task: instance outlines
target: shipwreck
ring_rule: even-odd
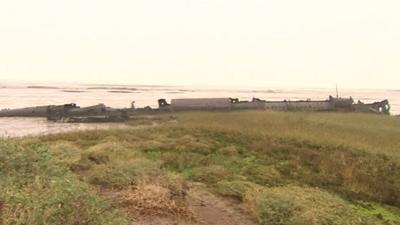
[[[278,101],[268,101],[254,98],[250,101],[241,101],[235,98],[203,98],[181,99],[172,99],[170,104],[164,99],[159,99],[159,109],[172,112],[179,111],[204,110],[238,110],[255,109],[264,110],[287,111],[328,111],[351,112],[359,112],[381,114],[390,115],[390,105],[388,100],[379,101],[367,104],[359,101],[356,104],[352,98],[342,98],[329,96],[328,100],[316,101],[308,100],[292,101],[288,100]]]
[[[120,109],[112,108],[108,107],[103,104],[96,105],[87,107],[80,107],[73,103],[69,104],[59,105],[52,105],[22,108],[18,109],[4,109],[0,111],[0,117],[44,117],[51,121],[70,122],[121,122],[125,121],[130,118],[129,112],[132,110],[128,109]]]
[[[236,98],[195,98],[173,99],[169,103],[164,99],[158,99],[158,108],[152,108],[148,106],[143,108],[135,108],[133,101],[130,108],[112,108],[102,104],[86,107],[80,107],[73,103],[61,105],[52,105],[22,108],[18,109],[4,109],[0,111],[0,117],[44,117],[51,121],[70,122],[122,122],[140,115],[145,115],[159,113],[187,111],[222,111],[245,110],[263,110],[286,111],[300,111],[307,112],[316,111],[357,112],[390,115],[390,105],[388,100],[386,100],[370,103],[354,102],[353,98],[342,98],[329,96],[327,100],[316,101],[308,100],[292,101],[288,100],[278,101],[270,101],[254,98],[250,101],[241,101]]]

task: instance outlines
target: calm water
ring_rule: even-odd
[[[254,97],[269,100],[303,100],[307,99],[318,100],[327,99],[329,95],[335,95],[335,89],[305,89],[283,88],[217,88],[195,87],[171,86],[143,86],[99,85],[33,84],[9,83],[0,83],[0,109],[55,104],[75,103],[81,106],[87,106],[102,103],[112,107],[130,107],[130,102],[135,101],[136,107],[142,107],[146,106],[157,107],[157,100],[165,97],[168,101],[173,98],[194,97],[231,97],[249,100]],[[78,129],[93,129],[108,127],[114,125],[88,124],[73,124],[51,123],[41,119],[18,118],[0,118],[0,136],[17,136],[30,135],[59,132]],[[352,89],[342,89],[339,94],[343,97],[351,96],[356,100],[360,100],[366,103],[386,99],[390,100],[392,114],[400,114],[400,90],[382,90]]]
[[[32,136],[50,134],[71,131],[81,130],[100,129],[119,128],[123,128],[128,127],[124,124],[120,123],[103,123],[99,124],[91,123],[75,123],[71,124],[67,123],[62,123],[50,122],[43,118],[0,118],[0,137],[13,137]]]

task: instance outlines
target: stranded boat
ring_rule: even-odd
[[[390,115],[390,103],[386,100],[366,104],[360,101],[355,104],[352,98],[337,98],[329,96],[328,100],[318,101],[307,100],[295,101],[286,100],[282,101],[268,101],[254,98],[250,101],[243,101],[233,98],[196,98],[174,99],[169,103],[164,99],[158,99],[159,108],[153,109],[149,106],[142,108],[134,108],[134,101],[131,108],[125,108],[121,109],[108,107],[102,104],[86,107],[80,107],[73,103],[61,105],[54,105],[31,107],[16,109],[5,109],[0,111],[0,117],[45,117],[49,120],[53,121],[70,122],[121,122],[138,115],[168,112],[189,111],[197,110],[212,111],[218,110],[223,111],[256,109],[261,110],[292,111],[328,111],[351,112],[360,112]]]
[[[330,111],[353,112],[360,112],[382,114],[390,115],[390,105],[388,100],[366,104],[360,101],[359,100],[356,104],[352,98],[335,98],[330,95],[328,100],[320,101],[305,100],[295,101],[283,100],[285,101],[269,101],[253,98],[252,101],[239,101],[239,99],[227,98],[206,98],[184,99],[172,99],[170,104],[167,103],[165,99],[159,99],[159,109],[170,111],[207,110],[234,110],[257,109],[267,110],[286,111]]]
[[[30,107],[18,109],[5,109],[0,111],[0,117],[45,117],[49,120],[53,121],[70,122],[117,122],[126,121],[129,117],[129,113],[132,109],[117,109],[108,107],[103,104],[96,105],[87,107],[80,107],[73,103],[70,104],[41,106],[35,107]]]

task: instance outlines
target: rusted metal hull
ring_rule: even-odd
[[[355,104],[352,98],[335,98],[330,96],[328,100],[320,101],[305,100],[299,101],[290,101],[286,100],[282,101],[267,101],[254,98],[252,101],[239,101],[238,99],[226,98],[213,98],[201,99],[196,98],[190,99],[175,99],[171,100],[171,104],[166,103],[164,99],[159,99],[159,109],[165,111],[172,111],[170,112],[179,111],[202,110],[210,111],[217,110],[223,111],[230,110],[246,110],[253,109],[283,111],[328,111],[351,112],[360,112],[380,114],[390,114],[390,105],[388,100],[366,104],[359,102]]]
[[[49,105],[45,106],[29,107],[17,109],[5,109],[0,111],[0,117],[46,117],[52,112],[56,113],[55,112],[59,113],[72,110],[72,109],[76,109],[80,108],[78,107],[74,104],[65,104],[63,105]]]
[[[53,121],[72,122],[119,122],[128,120],[131,112],[129,109],[115,109],[107,107],[103,104],[80,108],[74,104],[67,104],[63,105],[53,105],[23,108],[19,109],[5,110],[0,110],[0,117],[45,117],[49,120]]]
[[[157,113],[198,110],[209,111],[213,111],[217,110],[221,111],[242,110],[256,109],[261,110],[292,111],[333,111],[360,112],[390,115],[390,106],[388,100],[367,104],[360,102],[354,104],[353,98],[334,98],[330,96],[328,100],[322,101],[313,101],[309,100],[301,101],[267,101],[254,98],[252,101],[239,101],[238,99],[226,98],[205,98],[183,99],[173,99],[170,104],[164,99],[159,99],[159,108],[153,110],[151,107],[139,108],[116,109],[108,107],[102,104],[86,107],[79,107],[75,104],[55,105],[42,106],[0,111],[0,117],[45,117],[49,120],[67,122],[122,122],[128,120],[131,116],[146,115]]]

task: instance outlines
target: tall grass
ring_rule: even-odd
[[[73,225],[82,224],[91,224],[95,225],[100,224],[127,224],[127,222],[121,214],[111,207],[109,202],[93,193],[92,193],[87,185],[81,182],[71,173],[66,168],[59,165],[53,160],[51,154],[46,147],[39,144],[23,145],[14,142],[2,141],[0,144],[0,186],[1,224],[30,224],[34,225],[49,224],[69,224]]]
[[[280,139],[285,141],[290,140],[309,141],[316,144],[337,146],[343,145],[353,149],[358,149],[379,154],[385,154],[400,160],[400,155],[399,151],[400,147],[400,118],[378,115],[354,113],[316,113],[257,111],[247,111],[248,112],[212,113],[185,113],[179,116],[182,126],[202,128],[229,132],[233,132],[251,137],[259,137]]]
[[[165,122],[158,126],[138,129],[74,132],[27,139],[19,139],[11,142],[20,144],[2,148],[1,162],[13,162],[13,166],[4,163],[3,168],[18,168],[18,173],[8,172],[1,177],[11,177],[4,187],[20,184],[15,190],[25,192],[27,185],[37,180],[40,174],[46,174],[47,195],[63,196],[64,189],[51,186],[52,180],[65,179],[76,186],[61,185],[73,193],[71,198],[62,198],[61,202],[73,202],[81,198],[81,208],[88,208],[86,215],[73,216],[76,211],[63,211],[59,217],[91,218],[96,214],[90,210],[100,207],[100,211],[109,207],[101,198],[91,192],[88,187],[92,187],[127,193],[126,196],[136,196],[128,201],[131,209],[139,209],[134,204],[148,200],[138,190],[148,190],[163,190],[164,196],[174,196],[178,193],[184,193],[183,182],[178,182],[174,179],[161,182],[167,174],[173,174],[188,182],[201,182],[218,194],[235,198],[248,205],[248,209],[261,224],[269,225],[276,224],[399,224],[400,191],[400,118],[363,114],[341,113],[301,113],[254,111],[237,112],[193,112],[175,114],[177,122]],[[122,218],[116,211],[108,210],[112,214],[104,214],[99,224]],[[45,159],[38,160],[34,158],[40,149],[45,149]],[[10,204],[10,198],[3,196],[1,201],[6,203],[6,209],[17,205]],[[79,197],[78,192],[89,193],[95,200]],[[139,212],[149,207],[142,205]],[[47,197],[36,202],[46,202]],[[26,168],[37,168],[34,172]],[[91,224],[89,220],[81,224]],[[142,200],[138,201],[137,196],[141,196]]]

